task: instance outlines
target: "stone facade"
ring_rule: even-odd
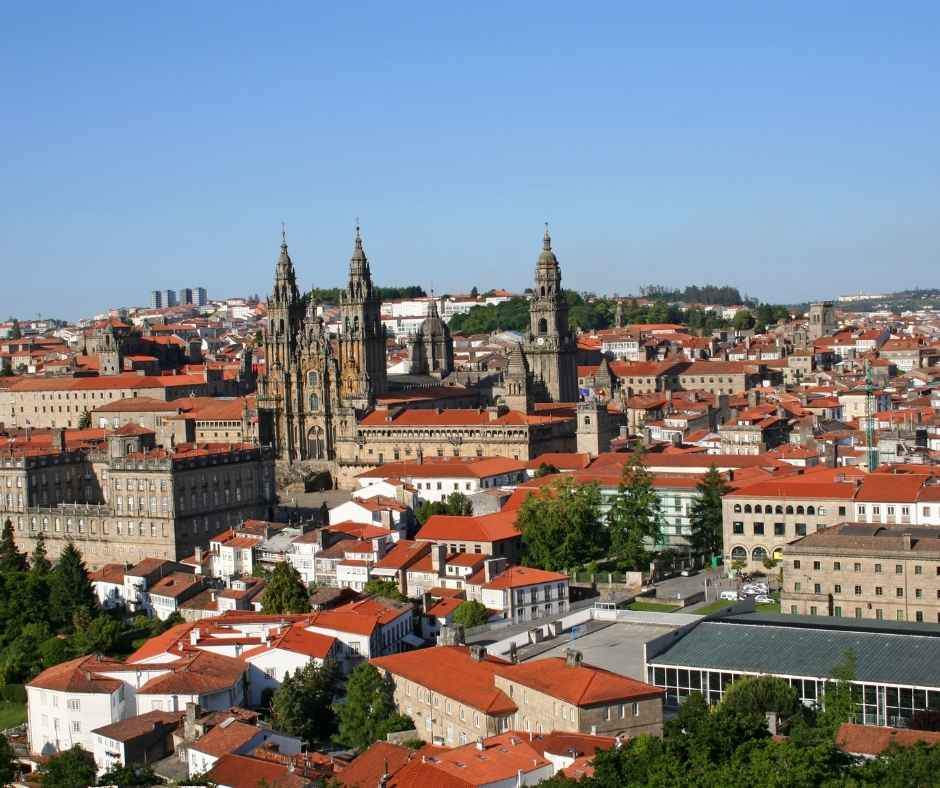
[[[940,528],[917,527],[903,533],[902,529],[856,524],[843,524],[792,542],[785,548],[784,581],[781,597],[781,613],[820,615],[934,623],[940,624]]]
[[[530,326],[524,348],[526,359],[537,399],[553,402],[573,403],[578,401],[577,375],[577,343],[568,323],[568,308],[565,296],[562,290],[560,266],[551,246],[551,238],[546,224],[542,250],[536,266],[534,294],[530,304]]]
[[[192,554],[197,546],[206,547],[211,537],[250,518],[265,516],[274,502],[273,463],[268,453],[252,445],[182,447],[172,451],[151,449],[138,438],[111,437],[107,450],[53,450],[40,453],[8,454],[0,457],[0,522],[11,521],[19,548],[31,553],[41,532],[53,561],[69,541],[76,543],[90,569],[114,562],[136,562],[149,556],[176,560]]]

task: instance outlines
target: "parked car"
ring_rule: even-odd
[[[722,591],[719,595],[719,599],[726,600],[737,601],[739,598],[737,591],[730,590],[728,591]]]
[[[753,583],[742,586],[742,592],[748,595],[764,594],[765,595],[769,593],[769,589],[766,583]]]
[[[768,596],[764,594],[760,594],[753,598],[756,604],[772,604],[775,600]]]
[[[698,570],[694,568],[683,569],[679,574],[683,577],[690,577],[696,575],[698,572]]]

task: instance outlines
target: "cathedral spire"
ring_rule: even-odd
[[[545,222],[545,229],[543,237],[543,250],[551,251],[551,238],[549,230],[549,226],[548,222]]]
[[[548,223],[546,221],[542,247],[542,251],[538,259],[538,264],[540,267],[547,266],[558,266],[558,261],[552,249],[550,232]]]
[[[354,248],[350,260],[350,277],[362,276],[369,277],[369,269],[368,260],[365,254],[362,241],[360,224],[357,218],[355,229]]]

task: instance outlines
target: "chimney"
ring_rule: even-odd
[[[518,660],[517,647],[515,641],[511,641],[509,648],[509,660],[511,664],[517,664]]]
[[[51,438],[51,446],[52,450],[61,453],[65,451],[65,444],[64,429],[60,428],[52,429]]]
[[[574,649],[566,649],[565,654],[566,665],[570,667],[577,667],[581,665],[582,661],[582,653]]]
[[[484,565],[484,582],[489,582],[501,573],[506,570],[507,558],[490,558],[485,560]]]
[[[200,630],[198,627],[191,630],[190,635],[190,641],[191,645],[196,645],[200,638]]]
[[[902,537],[902,543],[903,547],[906,551],[910,551],[912,548],[912,535],[910,532],[906,532],[901,535]]]
[[[485,647],[478,645],[470,645],[469,650],[470,658],[477,662],[482,662],[486,653]]]
[[[476,749],[479,751],[483,751],[485,748],[484,744],[484,740],[482,737],[478,737],[476,741]]]
[[[767,726],[769,733],[773,736],[777,735],[779,729],[777,712],[767,712],[766,715]]]
[[[201,564],[203,557],[203,548],[200,546],[195,546],[194,557],[197,564]]]
[[[431,551],[431,558],[432,570],[439,574],[439,575],[443,573],[446,563],[447,549],[447,545],[443,544],[433,544]]]

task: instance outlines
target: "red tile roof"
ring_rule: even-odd
[[[438,460],[432,459],[419,463],[405,462],[388,463],[371,470],[359,474],[357,478],[451,478],[482,478],[525,470],[526,462],[499,457],[493,458],[459,460],[451,459]]]
[[[386,774],[394,774],[410,760],[416,757],[415,752],[409,748],[383,741],[377,741],[359,755],[346,767],[335,774],[334,779],[337,783],[355,788],[362,788],[380,785],[380,778]]]
[[[459,702],[494,716],[501,716],[513,713],[517,708],[507,695],[495,686],[494,678],[510,663],[487,654],[479,661],[472,658],[468,648],[463,646],[439,646],[372,659],[372,664],[397,676],[403,677]]]
[[[446,515],[432,515],[416,535],[416,540],[439,541],[451,540],[479,542],[492,542],[519,537],[521,534],[515,526],[516,512],[502,512],[475,517],[466,517]]]
[[[940,732],[924,731],[844,723],[839,728],[836,738],[836,746],[848,753],[862,755],[878,756],[892,745],[908,747],[921,742],[931,745],[940,744]]]
[[[234,719],[228,720],[215,726],[205,734],[191,744],[190,747],[200,752],[217,757],[232,753],[245,746],[254,738],[261,733],[261,729],[253,725],[249,725]]]
[[[113,693],[122,686],[122,682],[117,679],[101,676],[100,672],[111,670],[123,670],[127,667],[122,663],[97,655],[88,655],[64,662],[47,669],[30,681],[26,686],[48,690],[75,693]]]
[[[545,583],[567,581],[567,575],[561,573],[548,571],[529,567],[513,566],[498,575],[482,587],[493,590],[518,588]]]
[[[229,754],[220,758],[205,776],[212,784],[230,786],[234,788],[256,788],[260,785],[265,785],[271,788],[305,788],[310,784],[309,780],[297,773],[291,772],[287,765],[239,755]]]
[[[632,701],[664,695],[664,689],[586,664],[569,666],[564,658],[546,658],[511,665],[501,671],[501,675],[508,679],[538,691],[579,706],[588,706],[596,704]]]

